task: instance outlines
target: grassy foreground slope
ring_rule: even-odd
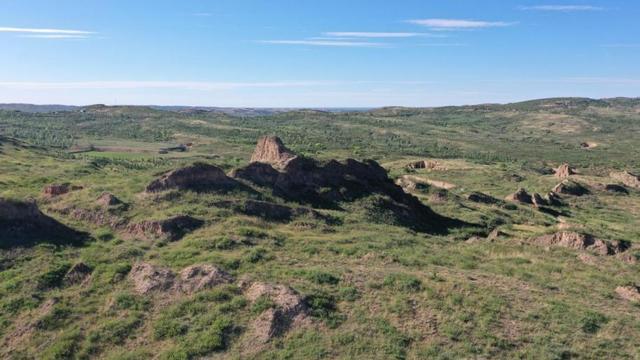
[[[639,358],[640,306],[617,295],[616,288],[640,282],[640,264],[631,260],[640,256],[640,191],[627,186],[628,195],[603,190],[599,185],[618,183],[609,177],[610,171],[640,171],[640,102],[633,100],[550,99],[516,104],[424,109],[389,108],[360,113],[290,112],[267,116],[237,117],[205,112],[169,112],[137,107],[89,107],[80,111],[34,114],[0,111],[0,197],[21,200],[34,198],[42,211],[67,226],[89,235],[82,245],[52,243],[43,238],[36,245],[0,248],[0,357],[22,359],[104,358],[109,359],[255,358],[274,359],[323,358],[399,359],[518,358],[566,359]],[[216,165],[227,171],[247,164],[258,136],[276,133],[295,152],[321,159],[374,158],[395,178],[409,175],[433,183],[419,188],[413,193],[437,213],[469,223],[437,235],[410,229],[380,207],[375,195],[342,204],[340,209],[314,209],[326,218],[301,214],[286,220],[245,214],[219,204],[227,202],[264,201],[292,208],[309,206],[277,195],[268,188],[251,185],[249,189],[200,193],[180,190],[150,196],[144,187],[165,172],[199,162]],[[250,302],[241,283],[258,281],[286,285],[300,293],[309,309],[311,326],[295,327],[263,344],[248,342],[251,326],[272,304],[268,298]],[[214,264],[230,274],[238,281],[189,294],[136,292],[127,274],[140,261],[178,271],[194,264]],[[185,215],[204,220],[204,225],[175,241],[132,236],[108,226],[70,215],[69,209],[101,211],[95,200],[105,192],[115,194],[124,204],[110,207],[108,214],[135,223]],[[522,187],[533,193],[547,194],[560,181],[549,171],[567,161],[579,172],[571,178],[590,189],[588,196],[562,196],[566,206],[552,208],[556,213],[543,212],[530,205],[513,203],[482,204],[467,199],[474,190],[502,199]],[[612,241],[629,241],[628,262],[617,256],[598,256],[587,251],[535,245],[530,239],[565,228]],[[91,268],[88,280],[76,284],[64,281],[68,270],[80,262]],[[51,183],[76,185],[78,189],[52,199],[43,195],[41,190]],[[438,164],[431,169],[407,170],[408,162],[427,158]],[[189,151],[158,154],[160,149],[180,143],[193,143]],[[484,239],[496,227],[501,233],[495,240]]]

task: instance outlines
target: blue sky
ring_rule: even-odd
[[[322,107],[431,106],[513,101],[556,96],[584,96],[589,97],[640,96],[640,2],[635,0],[549,1],[527,0],[231,0],[201,1],[135,0],[0,0],[0,102],[87,104],[94,103],[269,107]]]

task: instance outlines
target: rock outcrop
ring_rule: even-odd
[[[245,295],[250,302],[254,302],[261,298],[267,298],[275,305],[261,313],[258,317],[250,326],[250,331],[249,336],[252,342],[265,344],[275,337],[280,336],[292,328],[305,326],[311,323],[308,313],[308,308],[302,297],[291,288],[281,285],[273,285],[259,282],[253,284],[245,291]]]
[[[564,179],[570,177],[570,176],[575,174],[575,171],[569,164],[565,163],[558,167],[555,171],[555,175],[557,178]]]
[[[626,171],[622,172],[614,172],[610,173],[610,176],[613,180],[618,181],[627,186],[636,189],[640,189],[640,176]]]
[[[352,202],[373,195],[378,195],[386,197],[394,204],[393,209],[404,209],[402,214],[409,214],[405,223],[418,230],[426,231],[445,228],[451,220],[438,215],[412,195],[406,193],[388,177],[386,170],[373,160],[366,160],[362,162],[350,159],[341,162],[334,160],[323,163],[318,162],[312,159],[299,156],[292,158],[285,156],[286,164],[278,162],[279,166],[284,165],[277,169],[267,163],[254,163],[230,173],[231,176],[265,187],[271,188],[274,194],[285,199],[324,208],[339,209],[342,202]],[[255,153],[266,153],[263,149],[266,140],[262,139]],[[268,161],[266,156],[255,157]],[[275,157],[270,160],[281,158]]]
[[[616,292],[622,299],[633,302],[639,302],[640,304],[640,286],[631,285],[629,286],[621,286],[616,288]]]
[[[542,197],[539,193],[534,193],[531,198],[532,200],[533,205],[538,208],[549,205],[548,204],[548,201]]]
[[[514,193],[508,196],[507,196],[505,200],[510,201],[517,202],[525,204],[532,204],[533,202],[532,196],[523,188],[520,188]]]
[[[552,191],[559,194],[569,195],[576,196],[581,196],[590,194],[590,190],[583,185],[577,182],[569,180],[564,180],[564,181],[555,186]]]
[[[227,176],[222,169],[212,165],[201,163],[196,163],[191,166],[171,171],[160,178],[150,183],[146,189],[147,192],[154,193],[173,189],[199,191],[228,190],[238,186],[237,182]]]
[[[265,163],[279,169],[284,168],[289,162],[297,157],[296,155],[285,146],[280,138],[276,136],[264,136],[258,140],[258,143],[251,158],[251,163]]]
[[[126,228],[126,233],[131,236],[140,238],[151,239],[164,239],[172,241],[178,240],[186,234],[200,227],[204,224],[204,221],[192,217],[190,216],[183,215],[161,220],[149,220],[138,223],[128,225]]]
[[[538,237],[532,240],[533,243],[544,246],[555,246],[569,248],[579,250],[587,250],[603,256],[610,255],[614,255],[626,251],[629,247],[629,243],[620,241],[609,241],[597,239],[591,235],[564,231]]]
[[[562,200],[558,194],[552,191],[548,193],[546,197],[547,204],[550,206],[560,206],[564,205],[562,201]]]

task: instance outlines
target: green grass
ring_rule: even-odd
[[[0,112],[2,133],[28,142],[14,144],[0,138],[0,196],[21,199],[34,197],[43,211],[67,225],[89,233],[91,238],[84,246],[57,246],[44,243],[30,248],[0,252],[0,337],[10,345],[0,350],[0,357],[32,358],[177,359],[223,356],[235,358],[247,350],[244,340],[252,321],[275,303],[264,297],[250,304],[239,287],[240,279],[289,285],[302,295],[315,326],[295,329],[263,346],[259,359],[326,358],[387,359],[531,358],[637,358],[640,339],[640,315],[638,307],[615,296],[615,287],[638,282],[639,264],[628,264],[611,257],[598,257],[596,266],[582,263],[574,250],[536,247],[527,243],[528,238],[555,230],[558,220],[528,206],[484,205],[465,200],[471,191],[481,191],[500,199],[522,187],[546,195],[560,180],[542,172],[566,161],[579,169],[578,181],[587,184],[608,183],[607,173],[613,169],[639,170],[638,112],[631,106],[582,103],[571,109],[541,108],[539,104],[407,110],[389,110],[343,114],[295,112],[265,117],[236,118],[211,114],[179,114],[136,108],[117,108],[107,112],[32,115]],[[247,163],[257,135],[276,132],[295,151],[323,159],[353,157],[378,159],[393,178],[407,174],[456,184],[440,202],[433,187],[416,195],[438,213],[479,225],[436,236],[411,230],[376,205],[375,197],[344,206],[345,211],[321,211],[340,220],[330,223],[302,217],[287,223],[268,221],[214,206],[218,201],[259,199],[298,207],[265,189],[224,194],[168,193],[165,198],[142,195],[145,186],[163,172],[200,160],[228,170]],[[565,198],[564,219],[578,230],[606,239],[636,242],[640,235],[640,192],[633,189],[628,197],[592,189],[592,195]],[[101,211],[95,200],[104,191],[112,192],[128,205],[109,212],[135,222],[184,214],[207,220],[204,226],[174,243],[129,238],[118,230],[73,219],[56,210],[68,208]],[[189,295],[137,295],[127,277],[134,263],[144,260],[177,271],[194,264],[214,264],[236,277],[235,285],[223,286]],[[68,286],[62,281],[71,265],[82,261],[94,269],[87,284]],[[42,199],[41,190],[46,184],[67,182],[84,188],[53,200]],[[68,154],[70,146],[87,144],[130,148],[136,151]],[[443,169],[408,172],[404,167],[409,161],[435,157]],[[178,142],[195,142],[191,153],[161,156],[154,150]],[[483,237],[496,226],[507,235],[494,242],[465,243],[473,234]],[[601,146],[588,151],[579,147],[581,141],[597,141]],[[16,337],[22,326],[33,325],[24,337]],[[42,308],[52,298],[57,300],[51,310]]]

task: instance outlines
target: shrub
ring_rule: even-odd
[[[594,334],[598,332],[603,324],[607,323],[608,319],[602,314],[595,312],[588,312],[581,320],[581,327],[583,332],[590,334]]]
[[[308,273],[306,277],[311,281],[321,285],[327,284],[328,285],[336,285],[339,283],[340,279],[337,277],[329,273],[325,272],[315,271],[311,271],[313,272]]]
[[[37,284],[40,289],[48,289],[60,286],[64,277],[72,265],[68,263],[61,263],[53,266],[46,272],[38,277]]]

